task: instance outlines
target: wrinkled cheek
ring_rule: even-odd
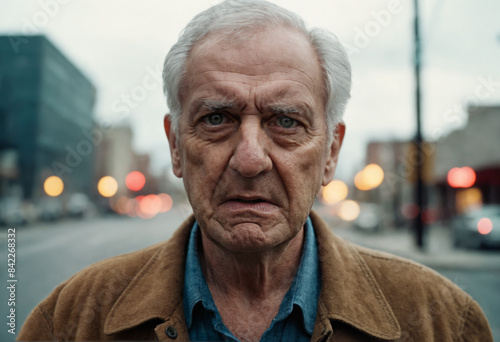
[[[203,190],[202,184],[203,182],[202,176],[205,172],[203,159],[200,153],[196,153],[196,148],[186,148],[182,164],[183,179],[186,190],[189,197],[195,198],[197,192],[199,192]]]
[[[193,168],[197,168],[201,167],[204,163],[204,156],[201,152],[200,154],[201,149],[196,144],[194,145],[184,143],[183,150],[185,151],[184,156],[184,162],[183,164],[186,169],[187,173],[188,172]]]
[[[299,165],[301,172],[303,181],[302,186],[302,196],[305,202],[307,202],[302,205],[308,206],[312,206],[312,202],[313,202],[321,187],[322,173],[321,174],[322,167],[313,161],[309,163],[304,163]]]
[[[312,156],[317,155],[317,158],[311,158],[310,156],[306,155],[301,158],[302,161],[299,166],[303,175],[306,175],[309,179],[311,184],[317,184],[317,186],[320,186],[321,175],[324,168],[324,163],[320,155],[316,153],[311,153]]]
[[[204,216],[209,215],[213,212],[213,208],[211,208],[212,198],[214,191],[217,177],[215,164],[213,158],[203,149],[195,146],[185,150],[183,169],[183,177],[184,185],[188,195],[189,200],[195,212]]]
[[[199,221],[203,222],[213,216],[214,210],[211,199],[212,197],[212,191],[209,184],[203,179],[202,172],[196,172],[196,174],[192,175],[186,181],[186,177],[184,180],[184,184],[188,197],[189,202],[193,211],[195,218]]]

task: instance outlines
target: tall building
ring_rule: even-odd
[[[452,189],[448,183],[448,172],[453,168],[469,167],[473,169],[476,177],[472,187],[480,191],[480,202],[485,203],[500,203],[500,136],[499,132],[500,124],[500,105],[484,104],[469,107],[468,123],[464,128],[454,131],[440,141],[437,146],[436,157],[439,161],[436,165],[436,173],[437,185],[442,189],[443,206],[447,206],[451,214],[457,211],[455,200],[464,189]]]
[[[120,125],[106,127],[100,126],[96,126],[96,132],[101,132],[102,139],[96,152],[96,161],[95,184],[104,176],[111,176],[117,181],[118,187],[116,197],[143,195],[158,193],[161,180],[152,174],[150,165],[151,161],[149,154],[140,154],[134,151],[132,146],[133,138],[133,132],[131,128],[128,124],[118,124]],[[132,192],[126,186],[126,176],[133,171],[139,171],[145,176],[146,180],[145,186],[140,191]]]
[[[440,163],[436,165],[436,174],[440,181],[445,182],[447,173],[451,168],[467,166],[472,167],[479,175],[478,182],[490,185],[500,186],[500,136],[499,132],[500,124],[500,105],[477,105],[469,108],[469,117],[467,125],[462,129],[454,131],[444,138],[438,145],[437,153]],[[487,177],[491,173],[496,177]]]
[[[125,185],[125,180],[128,173],[136,169],[136,161],[134,157],[135,153],[132,148],[133,134],[132,129],[127,125],[119,125],[107,128],[96,126],[96,130],[104,132],[102,141],[99,145],[96,155],[96,177],[94,183],[97,184],[98,180],[105,176],[112,176],[118,183],[117,197],[128,195],[128,190]]]
[[[25,199],[36,199],[43,196],[43,182],[48,176],[57,175],[64,181],[65,194],[80,192],[88,194],[92,182],[95,145],[90,134],[93,127],[93,111],[96,91],[89,79],[44,36],[0,36],[0,173],[1,179],[0,196],[9,196],[12,188],[18,188]]]

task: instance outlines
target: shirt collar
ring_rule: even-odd
[[[305,231],[305,238],[303,252],[299,268],[289,292],[292,296],[292,304],[300,307],[302,314],[305,330],[312,335],[316,318],[317,306],[319,295],[321,289],[320,270],[318,255],[318,250],[314,230],[310,218],[308,218],[304,227]]]
[[[355,246],[332,233],[330,227],[313,211],[310,216],[319,245],[318,252],[321,268],[322,285],[318,308],[318,320],[323,326],[320,330],[327,329],[332,330],[332,321],[340,321],[345,323],[380,339],[387,340],[397,339],[401,337],[401,329],[393,311],[373,273],[377,271],[376,267],[372,269],[361,254],[364,248]],[[380,259],[390,259],[394,257],[383,253],[378,253]],[[331,323],[329,327],[324,325],[327,320]]]
[[[195,222],[192,229],[187,246],[188,248],[186,259],[186,269],[184,277],[183,302],[183,306],[186,324],[188,331],[196,323],[195,330],[203,335],[203,340],[207,339],[212,340],[219,339],[218,335],[219,333],[230,337],[230,341],[237,340],[223,323],[212,296],[202,270],[199,251],[201,251],[201,236],[198,224]],[[198,341],[198,338],[192,337],[190,333],[191,338]],[[195,310],[199,315],[195,316]],[[200,313],[203,318],[200,318]]]
[[[184,311],[186,319],[186,324],[189,329],[192,324],[194,306],[205,299],[204,305],[209,305],[213,302],[213,298],[208,304],[208,296],[206,289],[208,286],[204,277],[201,266],[198,249],[198,235],[199,227],[196,221],[191,231],[188,243],[184,280],[183,299]]]
[[[319,262],[318,257],[318,250],[314,231],[311,220],[308,218],[304,227],[305,233],[305,238],[303,251],[299,268],[290,289],[285,296],[278,316],[281,314],[289,315],[295,306],[299,307],[302,314],[305,330],[312,335],[316,318],[317,304],[321,287]],[[205,309],[213,311],[217,310],[202,271],[199,255],[198,240],[199,225],[195,222],[189,238],[186,265],[184,293],[184,311],[188,328],[192,326],[193,310],[197,303],[202,302]],[[282,319],[286,317],[276,317]]]

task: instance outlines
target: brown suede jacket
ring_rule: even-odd
[[[352,244],[332,234],[330,228],[313,212],[311,216],[317,237],[322,275],[322,286],[312,341],[467,341],[489,342],[493,340],[487,320],[476,302],[451,282],[424,266],[387,254],[366,249]],[[195,220],[191,216],[176,232],[170,240],[132,253],[111,258],[97,263],[81,271],[56,288],[47,298],[34,309],[20,331],[18,340],[140,340],[185,341],[189,340],[184,317],[182,301],[185,256],[189,232]]]

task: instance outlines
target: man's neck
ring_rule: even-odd
[[[209,240],[202,232],[202,268],[211,291],[219,291],[227,295],[250,301],[257,301],[271,297],[278,292],[285,294],[291,285],[300,263],[304,240],[304,228],[294,238],[286,243],[271,250],[257,253],[236,253],[223,249]]]
[[[226,327],[239,339],[243,341],[258,341],[270,325],[273,319],[278,313],[282,300],[292,284],[300,263],[304,240],[304,228],[293,239],[284,245],[270,251],[252,254],[231,253],[230,251],[224,250],[207,239],[202,232],[202,239],[203,251],[200,255],[203,271],[212,296]]]

